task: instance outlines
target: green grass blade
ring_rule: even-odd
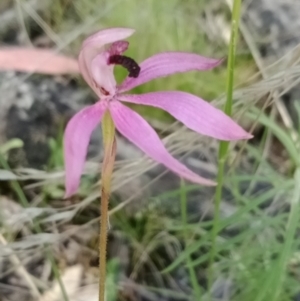
[[[252,108],[252,112],[247,112],[247,116],[254,120],[258,120],[262,124],[270,129],[274,134],[281,142],[284,146],[286,150],[289,154],[295,165],[298,165],[300,162],[299,153],[296,146],[288,132],[284,130],[273,120],[260,111],[256,108]]]
[[[187,195],[186,193],[184,181],[182,179],[181,184],[181,212],[182,224],[184,231],[185,243],[186,241],[186,244],[189,239],[189,232],[187,228]],[[195,271],[193,267],[192,266],[192,261],[191,257],[189,253],[187,253],[186,260],[188,268],[190,279],[193,289],[193,291],[197,301],[201,301],[202,297],[201,288],[199,285]]]
[[[295,240],[295,237],[299,223],[300,193],[300,168],[297,168],[295,172],[294,179],[294,189],[293,196],[290,203],[290,212],[286,228],[286,232],[284,244],[280,252],[280,257],[277,264],[271,269],[270,274],[265,283],[260,293],[254,301],[261,301],[266,300],[266,295],[268,300],[272,300],[277,301],[281,300],[280,295],[282,289],[282,285],[283,281],[286,276],[286,271],[289,259],[292,253]]]
[[[273,197],[278,193],[285,191],[289,191],[293,186],[293,181],[283,181],[282,183],[260,195],[254,199],[249,201],[232,215],[226,219],[222,220],[218,223],[218,232],[222,230],[228,226],[233,224],[237,221],[243,219],[243,216],[247,214],[256,208],[267,200]],[[188,255],[190,255],[195,252],[201,247],[207,245],[208,247],[210,232],[201,236],[201,239],[199,239],[192,244],[187,247],[176,259],[172,264],[162,271],[164,273],[168,273],[176,268],[183,262],[184,262]]]

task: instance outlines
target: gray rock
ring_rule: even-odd
[[[265,62],[266,67],[281,58],[297,46],[300,42],[300,2],[292,0],[253,0],[248,2],[245,6],[244,20],[246,25],[250,31],[259,50]],[[299,84],[285,94],[282,98],[293,121],[297,128],[299,124],[299,117],[296,108],[300,103],[300,89]]]
[[[78,87],[74,82],[63,79],[36,75],[30,76],[19,73],[10,72],[0,73],[0,94],[6,96],[0,98],[0,144],[12,138],[20,138],[24,143],[23,148],[10,151],[9,160],[13,166],[28,166],[36,168],[41,168],[47,165],[50,155],[49,139],[52,137],[57,140],[67,121],[82,105],[87,100],[92,101],[88,94]],[[100,142],[99,139],[95,139],[96,144]]]
[[[300,38],[299,34],[300,28],[300,4],[298,1],[290,0],[251,0],[253,1],[248,1],[249,5],[245,4],[246,8],[244,16],[244,20],[247,26],[251,31],[264,57],[270,57],[274,59],[282,57],[288,51],[300,43]]]

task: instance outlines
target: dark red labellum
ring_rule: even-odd
[[[123,66],[124,68],[128,70],[129,74],[128,76],[131,77],[136,78],[139,76],[140,70],[140,66],[131,58],[126,56],[118,55],[113,55],[109,57],[109,64],[115,64]]]

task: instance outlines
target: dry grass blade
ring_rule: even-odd
[[[19,259],[16,255],[12,253],[13,254],[9,255],[9,258],[12,264],[14,265],[16,273],[23,279],[24,279],[30,290],[33,298],[35,299],[40,297],[41,296],[38,289],[37,288],[31,277],[24,267]],[[0,243],[5,246],[9,245],[8,244],[4,237],[0,234]]]

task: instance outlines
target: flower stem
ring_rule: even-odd
[[[222,196],[222,191],[223,185],[225,164],[228,151],[229,147],[229,142],[221,141],[219,146],[218,161],[218,166],[217,185],[215,197],[214,219],[213,223],[212,234],[212,245],[210,253],[209,274],[209,288],[211,289],[213,282],[213,274],[214,276],[213,266],[216,255],[216,243],[219,229],[220,213],[220,207]],[[234,72],[236,49],[238,34],[239,22],[240,16],[241,0],[234,0],[233,3],[232,13],[231,30],[231,34],[229,48],[228,52],[227,75],[227,80],[226,91],[227,97],[225,105],[224,111],[227,115],[231,116],[232,112],[233,94],[234,78]]]
[[[103,138],[104,150],[104,156],[102,165],[101,192],[101,215],[100,224],[99,247],[99,301],[105,301],[105,294],[106,272],[106,258],[107,242],[108,220],[108,208],[110,192],[111,180],[113,169],[114,164],[115,160],[116,150],[115,127],[112,118],[107,110],[103,118],[102,125]]]

